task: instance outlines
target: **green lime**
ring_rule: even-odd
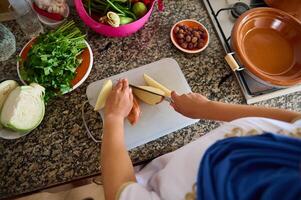
[[[140,18],[144,16],[147,12],[147,8],[145,4],[141,2],[138,2],[134,4],[132,8],[132,10],[137,17]]]

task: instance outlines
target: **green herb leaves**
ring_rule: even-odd
[[[73,20],[62,25],[56,30],[40,35],[32,46],[21,68],[21,75],[23,79],[30,83],[35,82],[46,88],[45,100],[46,101],[55,96],[69,92],[72,87],[71,82],[76,75],[76,68],[80,65],[81,61],[78,57],[86,46],[85,37],[75,25]]]

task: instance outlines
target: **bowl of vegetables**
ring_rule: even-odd
[[[62,95],[75,89],[83,83],[90,73],[93,63],[93,56],[92,51],[88,43],[86,42],[85,37],[75,25],[74,21],[70,21],[65,23],[56,29],[40,35],[36,38],[31,39],[22,49],[19,55],[19,59],[17,63],[17,71],[21,82],[26,85],[32,83],[37,83],[45,88],[45,100],[46,102],[53,97]]]
[[[105,36],[112,37],[125,37],[130,35],[136,32],[143,27],[148,20],[152,12],[156,0],[74,0],[75,7],[79,15],[83,22],[96,32]]]

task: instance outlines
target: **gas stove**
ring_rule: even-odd
[[[226,53],[226,54],[234,52],[233,51],[230,44],[231,36],[231,32],[235,22],[238,17],[243,13],[248,10],[256,7],[260,7],[267,6],[263,0],[202,0],[209,14],[215,29]],[[241,88],[247,103],[248,104],[252,104],[261,101],[292,93],[299,91],[301,91],[301,85],[294,86],[286,88],[279,88],[267,85],[259,81],[252,77],[246,72],[244,70],[233,72],[235,75]],[[242,68],[244,66],[239,66]]]

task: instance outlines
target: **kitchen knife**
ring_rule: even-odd
[[[139,87],[140,86],[134,86],[136,85],[129,84],[130,87],[136,89],[149,93],[154,94],[152,95],[156,95],[162,97],[162,100],[164,100],[170,103],[174,102],[173,101],[171,98],[164,95],[159,94],[152,91],[147,90]]]

